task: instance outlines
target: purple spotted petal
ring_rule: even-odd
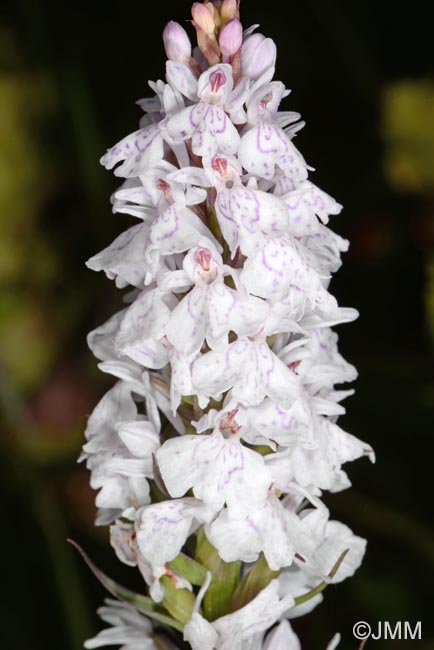
[[[268,122],[262,121],[242,136],[239,152],[239,158],[244,168],[249,172],[270,180],[274,177],[276,165],[280,169],[296,183],[300,183],[307,178],[307,170],[305,161],[299,152],[281,129]]]
[[[138,176],[151,167],[155,166],[163,158],[164,152],[162,136],[158,125],[150,125],[131,134],[126,137],[108,151],[101,159],[101,164],[108,169],[112,169],[119,162],[124,161],[123,164],[116,168],[115,175],[127,178]]]

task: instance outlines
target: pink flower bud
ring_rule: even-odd
[[[220,11],[222,20],[224,23],[234,18],[239,18],[239,0],[223,0]]]
[[[211,9],[207,9],[207,4],[197,2],[192,5],[192,14],[193,20],[203,31],[207,35],[213,34],[216,26],[214,16],[214,10],[211,4]]]
[[[219,39],[219,43],[222,54],[227,57],[233,56],[240,48],[242,44],[243,31],[241,23],[238,19],[234,18],[225,24],[221,30]]]
[[[273,77],[276,58],[276,46],[272,39],[266,38],[261,34],[251,34],[244,43],[241,50],[241,66],[243,74],[255,81],[268,70],[270,74],[269,75],[268,81]]]
[[[214,34],[208,36],[196,22],[192,21],[197,33],[198,45],[200,50],[210,65],[214,65],[220,62],[220,50],[216,40]]]
[[[181,25],[173,21],[169,21],[164,28],[163,35],[164,46],[168,59],[175,61],[186,62],[191,58],[191,44],[188,35]]]

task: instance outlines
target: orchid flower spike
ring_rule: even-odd
[[[138,101],[143,113],[139,128],[107,151],[100,162],[124,181],[112,197],[113,211],[131,215],[136,222],[87,262],[89,268],[102,272],[125,292],[123,308],[88,335],[88,343],[102,370],[116,379],[88,419],[81,461],[85,461],[96,496],[97,525],[110,527],[110,542],[121,563],[138,568],[147,596],[132,593],[94,569],[118,600],[109,600],[98,612],[109,627],[85,643],[87,648],[122,643],[125,650],[174,650],[187,644],[194,650],[301,650],[289,620],[309,612],[322,601],[324,587],[351,577],[362,562],[367,542],[332,517],[320,498],[324,490],[336,492],[351,486],[344,464],[365,456],[374,461],[373,449],[338,425],[343,399],[353,393],[335,386],[356,380],[357,370],[340,355],[334,326],[357,318],[357,310],[339,306],[328,286],[349,243],[329,228],[329,219],[343,207],[310,180],[310,167],[292,141],[303,124],[297,112],[279,109],[289,90],[274,78],[276,43],[253,29],[242,30],[238,0],[194,2],[191,13],[199,47],[193,48],[184,27],[171,20],[162,31],[167,58],[165,79],[149,83],[154,96]],[[332,650],[340,643],[337,634],[327,647]]]

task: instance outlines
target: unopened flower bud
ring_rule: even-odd
[[[215,30],[216,24],[215,25],[214,11],[213,7],[210,3],[204,4],[197,2],[192,5],[192,14],[193,20],[203,31],[207,35],[213,34]],[[210,4],[210,9],[208,9],[208,4]]]
[[[223,0],[220,11],[221,15],[222,22],[225,23],[234,18],[239,18],[239,0]]]
[[[203,30],[193,20],[193,24],[196,29],[198,44],[198,46],[203,55],[210,65],[214,65],[220,62],[220,50],[214,34],[207,36]]]
[[[276,46],[272,39],[266,38],[261,34],[251,34],[244,43],[241,50],[241,66],[243,74],[255,81],[268,70],[272,71],[270,78],[271,79],[274,72],[274,68],[276,57]]]
[[[221,0],[214,0],[211,2],[207,2],[205,5],[212,15],[214,19],[215,28],[218,30],[221,27],[222,23],[220,12],[221,2]]]
[[[164,46],[168,59],[175,61],[186,62],[191,58],[191,52],[192,50],[189,38],[183,27],[178,23],[174,21],[169,21],[164,28],[163,35]]]
[[[241,48],[243,33],[242,25],[238,19],[234,18],[225,24],[220,32],[219,43],[222,54],[227,57],[233,56]]]

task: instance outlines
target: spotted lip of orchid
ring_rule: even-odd
[[[128,597],[128,604],[110,600],[98,613],[110,627],[85,643],[88,648],[121,643],[126,650],[175,650],[188,644],[192,650],[301,650],[289,620],[308,613],[322,601],[322,586],[351,577],[362,561],[366,542],[333,518],[321,500],[324,490],[335,492],[351,486],[348,463],[365,455],[374,462],[374,450],[339,426],[343,399],[355,392],[335,386],[356,380],[357,370],[340,355],[334,325],[356,319],[356,310],[340,306],[328,288],[349,243],[327,227],[330,217],[339,213],[343,207],[308,179],[311,169],[293,142],[303,123],[298,112],[281,110],[281,102],[290,94],[283,83],[273,79],[276,56],[275,42],[240,23],[239,0],[207,0],[193,4],[192,15],[199,45],[195,49],[182,25],[170,21],[162,34],[166,53],[165,81],[148,82],[154,96],[137,102],[143,112],[139,129],[106,151],[100,163],[125,180],[112,196],[113,211],[139,220],[87,262],[89,268],[102,272],[125,292],[123,308],[87,337],[100,369],[116,380],[89,417],[82,455],[96,493],[97,525],[110,526],[110,542],[119,560],[142,574],[146,596]],[[112,592],[124,599],[128,591],[110,581]],[[340,638],[337,634],[326,649],[335,650]]]

